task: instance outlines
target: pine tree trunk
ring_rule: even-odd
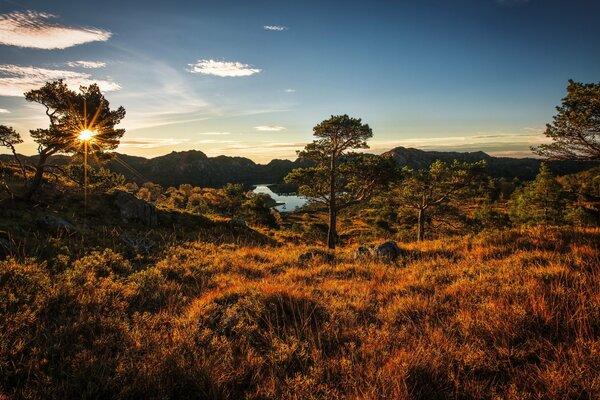
[[[329,215],[329,225],[327,241],[327,245],[329,249],[334,250],[336,243],[336,204],[335,181],[335,160],[332,156],[330,168],[330,182]]]
[[[37,190],[41,184],[43,177],[46,162],[49,157],[49,154],[43,153],[39,155],[40,157],[36,166],[36,170],[30,186],[28,190],[24,196],[25,200],[29,201]]]
[[[424,234],[425,216],[425,210],[423,209],[419,209],[418,214],[418,226],[417,237],[417,241],[421,242],[424,238]]]

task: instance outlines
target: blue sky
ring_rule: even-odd
[[[128,113],[122,125],[128,130],[118,151],[133,155],[153,156],[195,148],[211,155],[240,155],[262,162],[275,158],[295,158],[295,152],[312,139],[312,127],[331,115],[344,113],[361,118],[373,128],[372,152],[382,152],[398,145],[427,149],[469,151],[482,150],[495,155],[528,156],[528,146],[544,142],[543,129],[555,113],[569,78],[585,82],[600,82],[600,26],[596,19],[600,11],[600,2],[588,0],[538,0],[288,1],[93,1],[0,1],[0,123],[13,126],[27,139],[17,150],[32,155],[37,148],[27,135],[27,130],[48,125],[41,108],[25,102],[21,94],[49,79],[66,78],[72,87],[98,81],[113,106],[123,105]]]

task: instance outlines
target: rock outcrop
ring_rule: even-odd
[[[125,223],[136,222],[141,223],[149,227],[156,227],[158,223],[158,219],[156,207],[152,204],[140,199],[128,192],[118,189],[117,189],[112,192],[114,203],[116,205],[120,212],[121,217]]]

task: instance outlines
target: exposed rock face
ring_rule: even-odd
[[[76,232],[75,226],[69,222],[59,217],[51,215],[43,215],[36,219],[36,224],[41,228],[53,231],[62,231],[69,234]]]
[[[136,197],[132,194],[122,190],[113,190],[112,194],[115,205],[119,208],[121,216],[124,222],[139,222],[149,227],[155,227],[158,223],[157,211],[154,205]]]

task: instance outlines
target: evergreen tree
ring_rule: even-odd
[[[564,196],[561,184],[554,177],[546,163],[542,163],[539,172],[534,181],[515,191],[511,198],[513,219],[518,222],[537,225],[560,225],[563,221],[563,215],[565,204]]]

